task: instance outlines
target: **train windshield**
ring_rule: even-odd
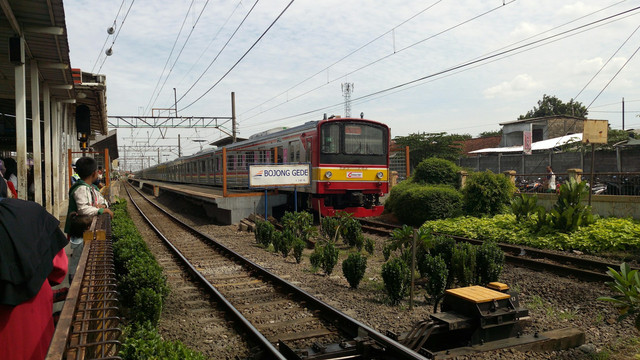
[[[386,158],[388,143],[388,132],[386,128],[380,125],[362,122],[331,122],[323,125],[321,129],[320,149],[321,151],[321,162],[326,163],[361,164],[386,164]]]

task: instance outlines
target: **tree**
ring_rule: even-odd
[[[500,129],[498,130],[487,131],[481,132],[478,136],[478,138],[482,138],[498,136],[502,136],[502,129]]]
[[[456,134],[447,134],[445,131],[440,133],[415,133],[404,136],[399,136],[394,139],[395,143],[403,147],[410,146],[410,164],[412,168],[416,166],[424,159],[430,157],[436,157],[456,162],[462,151],[461,144],[455,142],[458,141],[470,139],[472,135],[466,134],[462,135]]]
[[[520,120],[540,117],[558,115],[573,116],[586,119],[588,112],[587,108],[580,102],[574,102],[572,98],[567,104],[563,102],[555,96],[551,96],[544,94],[542,99],[537,102],[538,105],[524,115],[520,115],[518,119]]]

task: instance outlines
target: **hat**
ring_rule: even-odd
[[[5,171],[6,173],[6,168],[3,161],[1,159],[0,161],[0,174],[4,175]]]

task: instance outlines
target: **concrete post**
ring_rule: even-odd
[[[42,200],[42,167],[40,123],[40,98],[38,66],[36,61],[32,59],[30,68],[31,76],[31,97],[32,119],[32,139],[33,143],[34,175],[34,199],[36,203],[43,205]]]
[[[462,170],[459,172],[460,176],[460,189],[462,189],[465,187],[466,183],[466,181],[468,174],[466,171]]]
[[[515,187],[516,170],[508,170],[503,172],[502,172],[510,181]]]
[[[52,121],[52,162],[53,176],[52,180],[53,186],[53,210],[52,214],[59,219],[60,211],[60,204],[62,200],[61,192],[59,168],[60,164],[60,103],[56,100],[53,104]]]
[[[397,185],[398,176],[398,172],[396,171],[391,171],[391,175],[389,181],[389,189],[390,189]]]
[[[574,178],[577,182],[581,182],[582,181],[581,179],[583,171],[582,169],[572,168],[573,169],[568,169],[568,177],[570,178]]]
[[[43,86],[44,128],[44,139],[45,179],[45,199],[46,209],[49,213],[53,213],[52,188],[52,155],[51,132],[51,108],[49,87],[46,82]]]
[[[16,126],[16,150],[17,156],[16,160],[17,164],[17,191],[19,199],[27,200],[27,195],[28,191],[27,184],[27,137],[26,102],[26,86],[25,63],[15,65],[15,76],[15,104]],[[21,58],[24,59],[24,39],[20,37],[21,47],[20,45]]]

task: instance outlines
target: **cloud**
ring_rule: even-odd
[[[519,74],[510,81],[505,81],[495,86],[488,88],[483,91],[483,95],[487,98],[491,99],[497,96],[516,96],[530,90],[538,89],[542,87],[540,83],[536,81],[528,74]]]
[[[561,7],[557,12],[557,16],[569,16],[574,17],[587,14],[595,11],[599,9],[599,7],[592,4],[588,5],[582,2],[583,1],[579,1],[572,4],[568,4]]]

